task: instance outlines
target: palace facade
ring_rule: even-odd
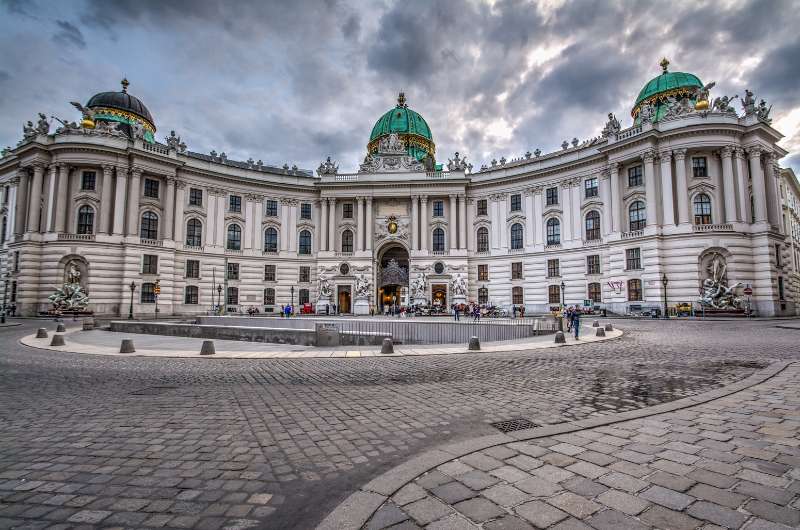
[[[660,74],[645,85],[631,109],[631,125],[625,129],[612,114],[600,137],[566,142],[554,153],[535,152],[474,168],[457,153],[445,163],[438,163],[433,135],[425,119],[409,107],[403,95],[374,125],[358,172],[344,173],[328,158],[315,172],[228,159],[224,153],[192,153],[174,132],[157,143],[155,121],[144,104],[129,93],[126,80],[120,92],[103,92],[79,106],[81,122],[63,121],[52,133],[46,116],[24,126],[24,139],[0,158],[3,298],[18,314],[31,315],[50,309],[49,295],[76,269],[95,314],[152,316],[157,304],[161,314],[203,314],[219,303],[230,313],[254,306],[269,313],[288,303],[336,304],[343,313],[354,311],[357,293],[378,310],[386,304],[435,303],[444,306],[463,300],[542,312],[560,304],[600,306],[621,314],[663,306],[665,291],[668,305],[697,302],[707,278],[715,273],[760,315],[785,315],[800,312],[798,185],[793,173],[777,165],[786,152],[776,144],[783,136],[771,126],[768,108],[747,90],[734,109],[732,98],[710,98],[708,88],[693,74],[669,71],[665,61]]]

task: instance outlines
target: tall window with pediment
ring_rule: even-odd
[[[264,233],[264,252],[272,253],[276,253],[278,249],[278,233],[276,229],[272,227],[268,227]]]
[[[585,218],[585,225],[586,239],[590,241],[593,240],[600,240],[600,214],[595,210],[592,211],[588,212]]]
[[[488,228],[484,227],[480,227],[477,231],[477,252],[489,252],[489,233]]]
[[[79,207],[78,216],[77,234],[93,234],[94,214],[94,210],[91,206],[86,205]]]
[[[445,234],[443,229],[438,227],[434,229],[432,241],[433,245],[433,252],[443,252],[445,249]]]
[[[227,232],[226,249],[236,251],[241,250],[241,239],[242,231],[240,226],[236,224],[232,224],[228,226]]]
[[[153,212],[143,212],[141,219],[140,232],[140,238],[153,240],[158,239],[158,216]]]
[[[191,219],[187,222],[186,239],[186,245],[191,246],[198,247],[202,246],[202,223],[197,219]]]
[[[632,231],[645,229],[646,224],[646,207],[643,201],[639,201],[637,200],[632,203],[629,208],[629,230]]]
[[[706,193],[700,193],[695,196],[693,201],[694,219],[694,223],[698,225],[712,224],[711,205],[711,199]]]
[[[353,253],[353,232],[350,230],[343,230],[341,238],[341,253]]]
[[[546,223],[546,245],[553,245],[560,244],[560,221],[556,218],[549,218]]]
[[[511,249],[519,250],[523,248],[523,226],[519,223],[514,223],[511,227]]]
[[[307,230],[302,230],[299,235],[298,253],[302,255],[310,255],[312,246],[311,236],[311,232]]]

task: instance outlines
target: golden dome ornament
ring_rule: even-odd
[[[94,129],[96,125],[94,121],[87,117],[85,117],[81,120],[80,125],[81,127],[87,129]]]
[[[393,235],[397,233],[398,229],[398,224],[395,218],[390,218],[387,223],[387,229],[388,233]]]
[[[700,111],[707,110],[709,107],[709,101],[707,100],[700,100],[695,103],[694,109]]]

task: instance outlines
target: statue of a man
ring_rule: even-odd
[[[74,263],[70,263],[67,276],[67,282],[73,284],[79,283],[81,274],[79,269]]]

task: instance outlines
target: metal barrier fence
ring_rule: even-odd
[[[482,342],[518,340],[556,332],[557,328],[556,320],[549,318],[495,318],[475,321],[464,316],[460,321],[446,320],[391,319],[387,318],[376,319],[344,318],[327,319],[323,318],[289,318],[229,317],[201,317],[197,319],[200,324],[247,326],[257,327],[261,326],[280,327],[295,329],[314,329],[315,324],[328,324],[336,327],[339,332],[372,333],[390,334],[396,344],[448,344],[467,343],[471,337],[476,336]]]

